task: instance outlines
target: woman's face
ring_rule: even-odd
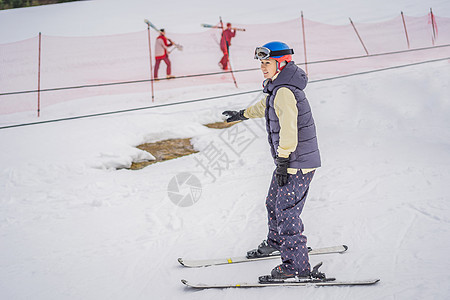
[[[276,60],[272,59],[265,59],[261,60],[261,69],[263,73],[264,78],[269,79],[267,78],[272,78],[277,72],[277,64]]]

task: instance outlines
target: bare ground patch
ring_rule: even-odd
[[[130,168],[132,170],[136,170],[141,169],[151,164],[168,160],[199,152],[192,147],[191,138],[186,138],[184,139],[171,139],[157,142],[153,143],[147,143],[137,146],[137,148],[148,152],[153,155],[156,159],[155,160],[136,163],[133,162]]]
[[[235,122],[229,122],[231,123],[223,122],[219,122],[207,124],[203,125],[209,128],[217,129],[221,129],[228,128],[242,121],[237,121]]]
[[[188,155],[199,152],[193,149],[191,142],[191,138],[186,138],[184,139],[171,139],[160,141],[153,143],[147,143],[137,146],[137,148],[148,152],[153,155],[157,159],[150,161],[138,162],[133,162],[130,168],[132,170],[138,170],[155,163],[164,161]],[[209,128],[220,129],[228,128],[240,122],[240,121],[228,123],[226,122],[219,122],[207,124],[203,125]]]

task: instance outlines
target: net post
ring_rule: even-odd
[[[227,40],[226,42],[226,51],[225,56],[226,54],[227,61],[230,71],[231,76],[236,88],[238,88],[238,87],[235,76],[234,75],[230,60],[229,53],[229,46]],[[220,23],[221,25],[222,33],[222,37],[223,39],[224,29],[223,22],[221,16],[219,16]]]
[[[363,42],[353,22],[350,17],[349,19],[351,24],[353,28],[361,43],[367,55],[369,55],[368,51]]]
[[[148,38],[149,51],[150,69],[150,78],[151,86],[152,102],[154,102],[154,78],[153,69],[152,56],[151,45],[151,41],[150,26],[148,22],[147,26]]]
[[[410,45],[407,29],[405,20],[404,16],[403,11],[401,11],[401,15],[403,23],[403,25],[405,33],[408,49],[410,49]]]
[[[433,34],[432,39],[432,45],[435,46],[436,34],[436,25],[434,15],[432,11],[432,8],[430,8],[430,12],[431,22],[432,30]]]
[[[307,76],[308,74],[308,68],[307,59],[306,42],[305,31],[304,20],[303,11],[301,11],[302,30],[303,36],[304,53],[305,61],[305,70]]]
[[[38,79],[37,102],[37,117],[40,117],[40,88],[41,62],[41,32],[39,32],[38,41]]]

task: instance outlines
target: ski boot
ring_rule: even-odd
[[[312,271],[308,271],[304,273],[300,273],[291,269],[285,264],[281,264],[276,267],[271,271],[271,275],[265,275],[259,277],[259,282],[261,283],[300,282],[315,283],[319,282],[332,281],[336,278],[327,278],[324,273],[320,272],[319,269],[322,265],[322,261],[314,267]]]
[[[255,258],[259,258],[280,255],[280,251],[274,248],[267,243],[267,240],[263,240],[263,242],[259,245],[257,249],[255,249],[248,251],[246,257],[250,259]]]

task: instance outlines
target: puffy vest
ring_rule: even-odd
[[[266,118],[266,127],[268,134],[268,140],[271,147],[271,152],[274,159],[277,155],[277,149],[279,145],[279,138],[280,127],[279,120],[274,107],[274,101],[277,90],[282,87],[286,87],[292,91],[297,102],[298,116],[297,122],[298,134],[298,141],[297,148],[290,155],[290,168],[302,169],[309,168],[316,168],[321,166],[320,153],[318,147],[315,125],[310,106],[303,90],[306,86],[308,80],[305,72],[291,61],[285,66],[274,81],[269,81],[264,88],[264,93],[268,94],[266,101],[265,120]]]

